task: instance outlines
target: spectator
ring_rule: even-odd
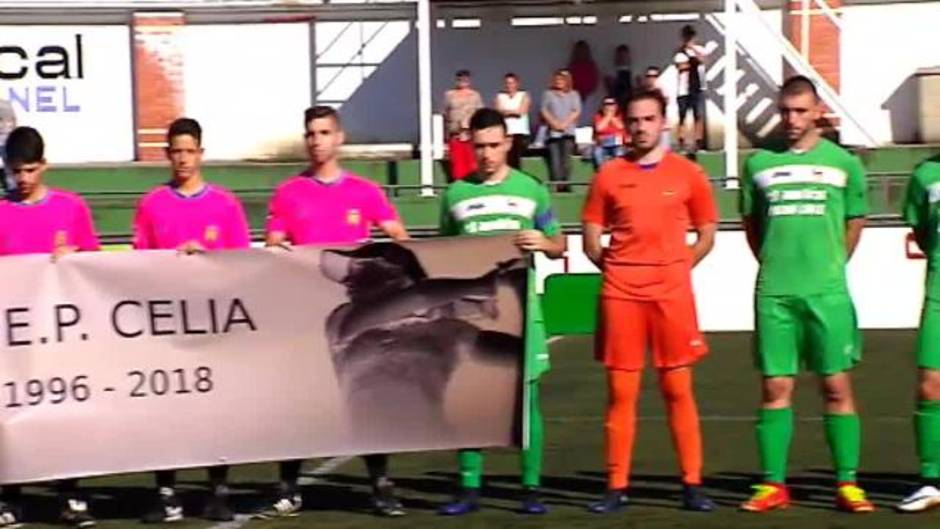
[[[599,70],[593,58],[590,47],[586,41],[578,40],[573,48],[571,58],[567,69],[570,73],[573,79],[573,88],[580,96],[582,102],[586,100],[597,88],[599,81]]]
[[[643,91],[658,93],[664,100],[668,100],[666,92],[660,81],[661,69],[655,66],[649,66],[644,73],[643,77],[639,79],[638,84]],[[661,147],[669,151],[671,147],[671,131],[667,128],[662,131]]]
[[[567,70],[558,70],[554,75],[550,89],[545,92],[542,98],[541,111],[541,117],[548,128],[546,146],[548,161],[549,177],[552,182],[566,182],[570,180],[570,159],[574,152],[574,144],[575,128],[581,113],[581,99],[573,89],[571,75]],[[566,184],[560,184],[556,189],[563,192],[569,189]]]
[[[520,90],[520,83],[517,75],[513,73],[507,73],[504,77],[504,88],[496,96],[494,105],[497,111],[501,113],[505,120],[508,135],[512,138],[512,145],[507,160],[510,167],[517,169],[521,169],[521,158],[528,146],[530,133],[529,114],[531,103],[530,97],[526,91]]]
[[[472,88],[470,72],[466,70],[461,70],[456,73],[455,87],[446,92],[443,112],[447,136],[450,162],[450,176],[452,180],[459,180],[476,171],[475,157],[469,133],[469,121],[474,112],[483,107],[483,102],[479,93]]]
[[[622,112],[624,110],[626,102],[631,96],[633,89],[630,48],[626,45],[621,44],[616,48],[614,57],[615,67],[615,73],[607,78],[608,94],[615,99]]]
[[[594,118],[594,133],[595,143],[593,154],[595,169],[599,168],[609,160],[623,156],[626,136],[626,128],[618,101],[612,97],[606,97]]]
[[[681,44],[674,58],[674,62],[678,71],[677,103],[678,109],[678,124],[677,133],[680,149],[685,149],[685,138],[683,131],[688,111],[692,110],[694,126],[694,143],[691,151],[703,148],[705,103],[703,94],[705,87],[705,70],[704,66],[708,53],[705,48],[698,44],[695,39],[697,31],[690,25],[685,25],[681,31]]]
[[[10,102],[4,99],[0,99],[0,167],[4,166],[5,151],[2,147],[5,143],[8,136],[16,127],[16,115]],[[4,168],[0,171],[0,194],[4,194],[13,188],[12,175]]]

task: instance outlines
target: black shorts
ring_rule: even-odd
[[[704,115],[704,96],[702,92],[698,92],[683,96],[678,96],[677,101],[679,120],[680,124],[685,121],[688,112],[691,108],[694,120],[698,121],[702,119]]]

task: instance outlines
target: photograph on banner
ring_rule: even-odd
[[[0,296],[0,483],[20,483],[60,478],[313,457],[518,445],[527,262],[513,246],[510,236],[397,243],[370,243],[359,247],[266,249],[187,255],[166,251],[73,254],[53,264],[45,255],[0,258],[0,274],[16,278]]]

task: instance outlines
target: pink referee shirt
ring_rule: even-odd
[[[382,190],[377,184],[345,171],[336,182],[324,183],[304,173],[290,178],[278,186],[270,203],[267,233],[283,232],[291,243],[299,245],[307,244],[352,243],[369,239],[371,227],[387,221],[398,220],[398,215]]]
[[[182,195],[169,185],[158,186],[141,198],[135,215],[133,245],[135,249],[175,249],[188,242],[195,241],[208,250],[249,248],[250,242],[249,227],[242,204],[235,195],[225,188],[207,183],[201,192],[190,196]]]
[[[101,248],[94,228],[90,210],[84,200],[76,194],[58,189],[48,188],[46,196],[40,201],[30,204],[12,201],[0,200],[0,255],[52,253],[57,246],[75,246],[80,251],[95,251]]]

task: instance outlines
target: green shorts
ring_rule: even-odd
[[[917,364],[919,368],[940,370],[940,300],[925,299],[923,306],[920,325],[917,342]]]
[[[756,334],[755,361],[764,376],[794,376],[799,372],[801,365],[817,375],[831,375],[850,370],[861,358],[861,337],[852,300],[847,293],[800,296],[757,296],[755,302],[756,322]]]

